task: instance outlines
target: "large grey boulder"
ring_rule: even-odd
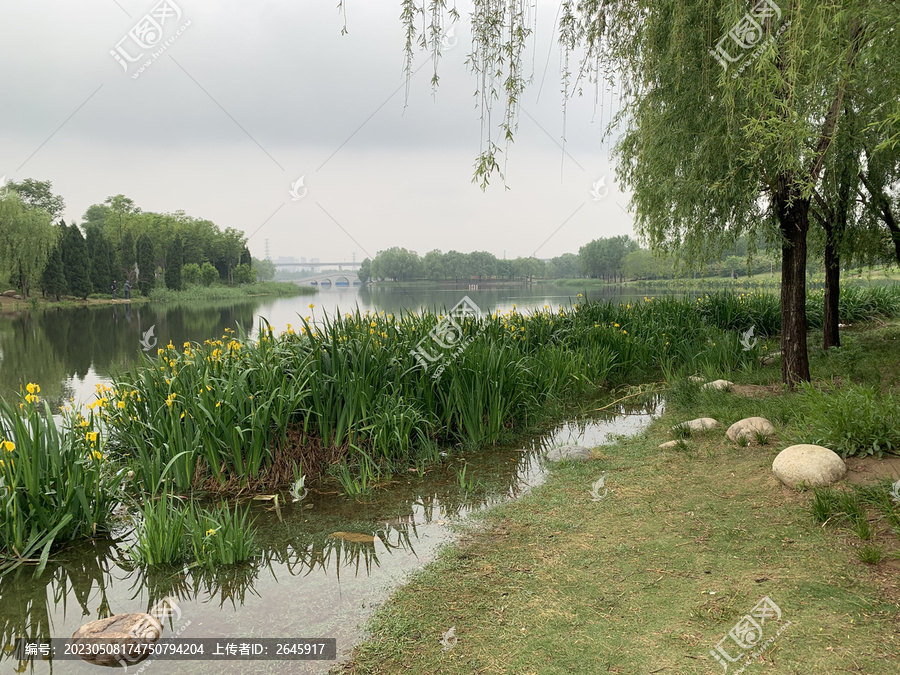
[[[74,633],[71,640],[73,644],[84,643],[90,645],[123,645],[116,653],[100,653],[100,649],[86,649],[85,651],[99,653],[89,653],[82,656],[83,660],[96,665],[109,666],[118,665],[123,653],[129,653],[127,645],[155,644],[162,635],[163,627],[160,621],[152,615],[144,613],[120,614],[85,624]],[[143,659],[132,656],[125,660],[129,663],[136,663]],[[106,652],[116,652],[116,648],[107,647]]]
[[[551,462],[558,462],[567,461],[571,462],[582,461],[586,461],[592,459],[592,455],[590,449],[574,444],[570,444],[552,448],[546,455],[546,459]]]
[[[710,418],[698,418],[674,426],[672,430],[686,429],[692,432],[701,431],[717,428],[721,425],[717,420]]]
[[[12,289],[6,291],[2,293],[3,296],[12,298],[13,296],[17,295],[17,291]]]
[[[723,379],[719,379],[705,384],[701,386],[701,389],[705,389],[724,390],[729,388],[733,386],[733,383],[729,381]]]
[[[769,420],[761,417],[751,417],[739,421],[735,423],[726,431],[726,435],[731,442],[738,443],[741,439],[745,439],[748,444],[753,444],[757,442],[757,436],[761,434],[767,437],[772,437],[775,433],[775,429]]]
[[[802,444],[789,447],[781,451],[773,462],[772,469],[774,474],[781,482],[789,487],[795,487],[801,482],[810,487],[830,485],[840,480],[846,473],[846,466],[841,457],[829,449],[821,446],[806,444]]]

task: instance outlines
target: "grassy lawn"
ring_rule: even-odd
[[[724,375],[741,386],[730,392],[701,392],[697,386],[674,385],[664,414],[644,435],[595,450],[595,461],[555,469],[545,483],[523,498],[486,512],[382,607],[371,623],[372,638],[357,648],[353,661],[338,670],[349,673],[725,673],[709,652],[766,595],[781,609],[780,622],[772,616],[762,626],[760,645],[782,628],[784,632],[743,670],[749,673],[897,673],[900,654],[900,548],[896,529],[875,509],[867,513],[875,534],[867,542],[834,520],[823,527],[810,514],[812,491],[798,492],[784,487],[771,475],[771,461],[784,446],[811,440],[801,393],[781,393],[778,364],[762,370]],[[814,349],[812,368],[815,379],[837,378],[895,391],[900,381],[900,322],[845,332],[845,348],[827,356]],[[771,419],[779,433],[764,446],[739,447],[724,439],[724,428],[741,418],[757,415]],[[847,482],[867,480],[887,492],[900,475],[900,464],[887,458],[850,459]],[[718,418],[723,428],[691,436],[682,448],[659,450],[658,444],[672,439],[671,425],[700,416]],[[589,488],[605,472],[606,497],[593,502]],[[880,563],[864,564],[859,557],[866,546],[881,550]],[[439,641],[450,627],[455,627],[456,645],[445,651]],[[721,645],[734,657],[742,651],[729,638]],[[727,673],[740,672],[744,660],[730,664]]]

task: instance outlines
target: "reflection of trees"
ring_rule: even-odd
[[[10,402],[19,391],[19,386],[23,386],[29,382],[36,382],[42,385],[42,396],[52,401],[61,396],[60,383],[66,376],[66,364],[64,356],[54,349],[52,337],[48,332],[46,322],[39,318],[41,314],[27,312],[10,320],[0,319],[0,394]]]
[[[239,324],[252,327],[254,312],[259,303],[254,301],[236,304],[231,300],[216,303],[164,305],[123,303],[71,308],[51,308],[33,312],[25,312],[9,320],[0,319],[0,395],[10,400],[18,391],[19,385],[34,381],[42,386],[42,397],[48,398],[54,410],[72,395],[71,389],[63,384],[71,377],[83,379],[92,368],[100,376],[109,376],[116,369],[122,369],[140,359],[142,335],[153,326],[160,347],[172,340],[179,348],[184,341],[199,342],[222,335],[224,329]]]

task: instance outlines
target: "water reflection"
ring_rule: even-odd
[[[11,319],[0,319],[0,394],[8,399],[28,382],[38,382],[53,409],[71,397],[81,394],[79,383],[88,380],[105,381],[117,370],[123,369],[140,359],[142,335],[153,325],[161,347],[171,339],[179,345],[185,341],[201,341],[221,335],[225,327],[252,326],[258,302],[238,304],[228,302],[186,306],[147,304],[133,306],[129,303],[26,312]]]

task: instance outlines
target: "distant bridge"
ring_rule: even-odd
[[[311,286],[325,289],[358,287],[362,285],[360,280],[357,275],[349,275],[337,273],[332,273],[296,280],[293,282],[302,286]]]
[[[289,263],[272,263],[276,267],[289,267],[312,268],[325,268],[329,267],[341,270],[345,267],[357,269],[362,266],[362,262],[293,262]]]

